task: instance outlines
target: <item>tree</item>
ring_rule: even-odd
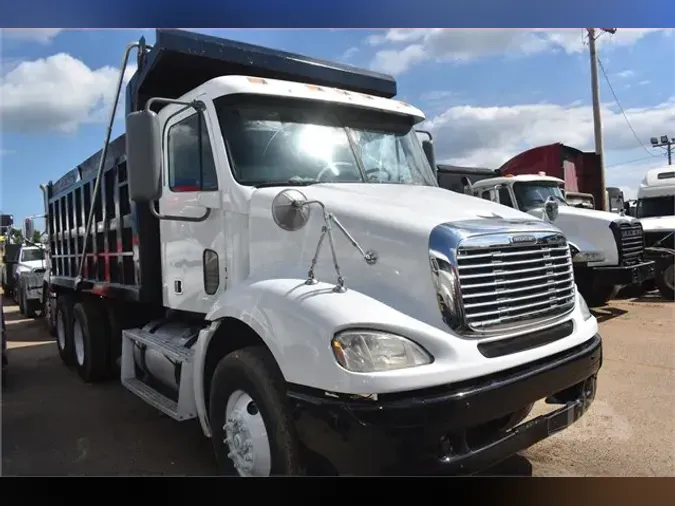
[[[12,229],[11,234],[12,242],[16,244],[20,244],[23,243],[24,238],[23,237],[23,233],[21,230],[17,229]]]
[[[34,230],[32,241],[33,243],[38,244],[41,242],[41,238],[42,234],[38,229]]]

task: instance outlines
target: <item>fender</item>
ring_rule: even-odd
[[[567,237],[568,245],[574,248],[580,252],[600,252],[606,257],[604,262],[593,262],[589,264],[589,268],[590,267],[598,265],[602,265],[606,263],[607,257],[607,252],[604,248],[600,248],[596,245],[580,237],[577,236],[573,237]]]
[[[233,318],[241,321],[253,329],[268,347],[287,382],[336,392],[351,393],[370,393],[363,376],[350,373],[341,368],[334,359],[330,344],[335,333],[346,328],[366,328],[386,331],[409,337],[416,332],[425,335],[427,342],[432,334],[432,344],[423,345],[433,354],[447,354],[447,333],[403,314],[388,306],[357,291],[349,289],[343,293],[334,292],[334,284],[321,282],[307,286],[304,279],[271,279],[247,282],[229,289],[221,295],[205,317],[212,324],[201,331],[195,347],[194,370],[193,378],[196,407],[204,433],[209,436],[203,381],[205,361],[210,342],[224,318]]]

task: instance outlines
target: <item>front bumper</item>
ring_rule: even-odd
[[[630,266],[592,267],[594,279],[598,284],[607,285],[631,285],[640,284],[654,278],[654,261],[641,262],[643,263]]]
[[[602,363],[602,345],[600,336],[596,335],[586,343],[551,357],[507,371],[474,380],[421,391],[382,395],[376,400],[334,394],[328,395],[302,387],[289,385],[288,396],[293,409],[300,438],[310,453],[339,474],[471,474],[487,468],[569,426],[582,416],[594,399],[597,373]],[[513,427],[526,415],[533,403],[543,398],[553,404],[563,404],[560,409]]]

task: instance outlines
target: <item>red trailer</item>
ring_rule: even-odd
[[[498,170],[501,174],[536,174],[543,171],[550,176],[557,177],[565,181],[565,190],[570,192],[585,193],[593,195],[597,208],[602,208],[602,194],[603,190],[600,179],[600,160],[598,155],[592,152],[583,152],[577,149],[558,143],[531,148],[515,156],[501,166]]]

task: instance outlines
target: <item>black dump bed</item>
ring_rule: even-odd
[[[155,46],[139,59],[139,71],[129,84],[127,94],[127,110],[135,110],[143,107],[148,99],[153,96],[177,98],[199,85],[215,77],[226,75],[241,75],[286,80],[333,87],[388,98],[394,97],[398,91],[394,77],[345,65],[240,42],[179,30],[157,30]]]
[[[103,295],[156,303],[161,302],[162,286],[159,227],[147,204],[135,204],[128,199],[125,136],[120,136],[109,144],[98,197],[95,201],[95,220],[85,246],[84,234],[101,153],[96,153],[55,182],[49,183],[47,192],[51,279],[56,285],[72,288],[78,273],[79,259],[86,246],[86,254],[83,275],[85,289]],[[396,81],[389,76],[257,46],[179,30],[157,30],[156,42],[151,50],[143,50],[138,59],[138,69],[127,86],[127,112],[144,107],[147,100],[154,96],[176,98],[214,77],[228,75],[243,75],[291,80],[309,84],[330,86],[389,98],[396,94]]]
[[[500,176],[499,171],[494,169],[448,165],[437,165],[438,179],[439,184],[442,188],[454,191],[460,193],[464,193],[464,186],[462,182],[463,178],[467,177],[472,184],[481,180]]]

